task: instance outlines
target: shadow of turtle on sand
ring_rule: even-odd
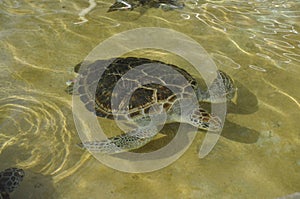
[[[257,97],[248,89],[239,82],[235,80],[235,85],[236,85],[238,89],[235,103],[234,104],[231,100],[227,105],[227,114],[250,114],[254,113],[259,110]],[[231,122],[226,119],[224,127],[221,135],[228,139],[238,142],[242,143],[246,143],[249,144],[257,142],[260,133],[252,129],[245,127],[239,125]]]
[[[251,114],[257,111],[258,111],[258,101],[256,96],[248,89],[239,82],[237,81],[235,81],[235,85],[236,85],[238,89],[235,103],[234,104],[231,100],[227,105],[227,109],[228,113],[241,114]]]
[[[252,114],[258,110],[258,101],[255,95],[248,89],[239,82],[235,81],[235,85],[236,85],[238,89],[236,98],[235,103],[231,101],[227,103],[227,114]],[[221,136],[233,141],[241,143],[250,144],[256,143],[259,137],[259,132],[254,130],[229,121],[227,118],[225,121]],[[166,124],[160,133],[166,136],[161,136],[157,139],[154,140],[142,147],[138,149],[132,150],[132,152],[141,153],[146,153],[154,151],[159,149],[169,144],[176,135],[177,130],[178,132],[179,124],[177,123],[173,123],[171,124]],[[181,140],[182,142],[181,146],[185,146],[189,142],[187,136]],[[210,109],[211,104],[207,103],[203,103],[202,106],[204,106],[206,110]],[[192,127],[190,130],[193,131]],[[176,153],[176,151],[173,152]]]
[[[25,170],[25,176],[22,183],[21,184],[16,191],[11,194],[11,197],[17,199],[30,199],[37,198],[35,199],[42,198],[55,198],[55,190],[53,181],[51,177],[50,176],[46,176],[38,173],[33,172],[29,170]]]

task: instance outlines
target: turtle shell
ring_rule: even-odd
[[[25,175],[25,173],[22,169],[14,168],[9,168],[2,171],[0,173],[0,193],[3,194],[7,194],[11,192],[16,188],[17,188],[23,179]]]
[[[196,80],[186,71],[174,65],[155,60],[151,60],[146,58],[127,57],[105,60],[99,60],[86,66],[82,65],[79,72],[77,88],[81,100],[89,111],[95,111],[96,115],[102,117],[113,119],[113,110],[117,109],[129,112],[131,118],[140,114],[148,114],[153,104],[161,104],[167,112],[178,98],[182,98],[193,94],[198,88]],[[117,99],[116,107],[112,105],[115,99]],[[77,65],[74,70],[79,70]]]

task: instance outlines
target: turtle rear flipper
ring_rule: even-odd
[[[116,2],[111,6],[109,8],[107,12],[110,12],[120,10],[132,10],[135,5],[136,4],[130,4],[124,0],[116,0]]]

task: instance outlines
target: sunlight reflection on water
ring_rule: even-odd
[[[187,1],[184,9],[167,12],[157,9],[145,9],[141,8],[128,12],[106,12],[113,1],[96,1],[97,5],[83,16],[89,21],[77,24],[80,12],[89,6],[88,1],[36,1],[0,0],[0,131],[0,168],[18,166],[24,168],[29,175],[28,180],[20,191],[36,190],[43,185],[54,186],[59,198],[98,198],[100,188],[103,198],[138,197],[136,198],[158,197],[166,194],[170,198],[212,198],[237,197],[252,198],[254,193],[259,198],[273,198],[299,191],[299,158],[297,152],[299,145],[299,127],[300,95],[299,91],[300,41],[299,31],[300,9],[299,1],[276,0],[272,1],[218,1],[212,0],[200,1]],[[80,141],[73,123],[71,108],[71,97],[64,93],[66,81],[73,78],[73,66],[80,62],[98,43],[116,33],[134,28],[151,26],[170,28],[184,33],[198,41],[210,54],[218,67],[230,75],[238,83],[240,98],[230,105],[223,137],[209,156],[201,161],[195,158],[204,134],[197,136],[196,142],[180,160],[160,171],[143,175],[120,173],[105,167],[97,162],[86,152],[75,145]],[[171,56],[153,52],[138,55],[149,56],[184,67]],[[33,187],[26,186],[38,178],[29,172],[35,172],[48,177],[43,181],[39,182]],[[112,124],[106,123],[108,129],[113,129]],[[58,198],[49,192],[49,198]],[[20,192],[15,196],[23,196]]]

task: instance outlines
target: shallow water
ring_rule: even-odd
[[[33,1],[3,0],[0,3],[0,86],[0,170],[14,166],[25,169],[26,176],[20,187],[12,194],[12,198],[251,198],[276,198],[300,191],[300,130],[300,101],[300,35],[300,3],[296,1],[189,1],[184,9],[166,12],[159,9],[139,9],[129,12],[105,12],[113,1],[97,1],[97,6],[84,16],[88,21],[80,24],[79,13],[90,5],[87,1]],[[168,28],[184,33],[198,42],[211,56],[218,67],[230,75],[235,81],[238,88],[238,96],[235,102],[229,104],[227,118],[222,135],[213,150],[203,159],[198,158],[198,150],[205,136],[201,131],[183,156],[171,165],[158,171],[144,174],[136,174],[124,173],[107,167],[99,162],[90,154],[76,145],[80,140],[75,127],[72,112],[72,97],[64,92],[66,80],[74,78],[73,67],[87,56],[90,51],[102,41],[115,34],[127,30],[150,26]],[[133,53],[133,55],[154,58],[180,66],[181,61],[170,54],[150,50]],[[115,131],[115,126],[107,121],[103,126],[110,131]],[[177,127],[170,125],[164,129],[170,132]],[[154,147],[161,142],[153,141],[147,148]]]

